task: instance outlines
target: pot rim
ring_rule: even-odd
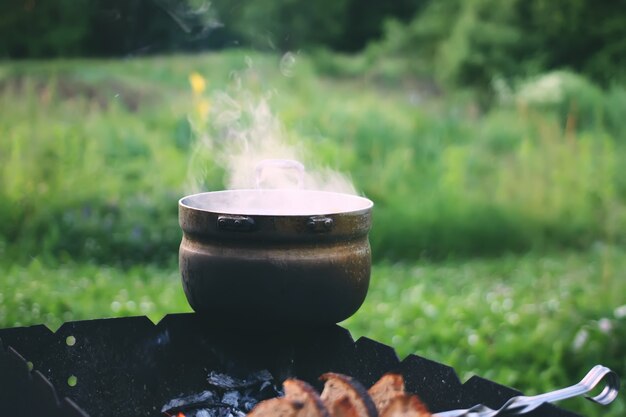
[[[179,199],[179,207],[195,211],[217,214],[270,217],[304,217],[330,215],[361,214],[370,212],[374,205],[373,201],[365,197],[351,194],[319,190],[295,189],[235,189],[233,190],[223,190],[197,193],[185,196]],[[235,207],[236,209],[229,210],[226,206],[215,209],[192,204],[191,200],[201,197],[222,196],[241,194],[242,195],[259,193],[281,194],[285,193],[290,194],[318,195],[318,198],[329,197],[346,201],[351,206],[343,210],[334,209],[332,208],[327,210],[313,209],[309,211],[301,210],[297,212],[289,212],[281,211],[279,206],[274,212],[252,208],[239,209],[242,207]]]

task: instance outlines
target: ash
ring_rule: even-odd
[[[244,378],[237,378],[229,375],[211,371],[206,379],[210,388],[202,392],[173,399],[163,406],[161,410],[165,416],[178,416],[180,412],[186,417],[244,417],[260,401],[281,395],[280,389],[275,385],[272,375],[266,369],[248,375]]]

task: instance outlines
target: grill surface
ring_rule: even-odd
[[[520,392],[479,377],[473,377],[462,385],[451,367],[414,355],[400,361],[392,348],[367,338],[353,340],[347,330],[338,326],[312,329],[291,329],[235,330],[212,328],[194,313],[169,315],[156,325],[145,317],[137,317],[68,322],[55,332],[42,325],[0,330],[0,410],[14,417],[36,415],[61,416],[122,417],[161,416],[160,408],[172,398],[205,390],[207,374],[213,371],[243,376],[260,369],[268,369],[278,382],[293,375],[321,388],[318,376],[329,371],[352,375],[368,387],[386,372],[397,371],[405,376],[407,390],[420,396],[432,412],[468,407],[478,403],[498,407]],[[537,417],[576,417],[574,413],[547,404],[527,415]],[[76,386],[68,386],[70,376],[76,376]],[[29,371],[26,361],[32,363],[33,371]]]

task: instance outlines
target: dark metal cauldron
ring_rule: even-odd
[[[195,311],[209,317],[218,324],[301,324],[318,325],[336,323],[351,316],[363,303],[368,289],[371,265],[371,252],[367,235],[371,225],[371,210],[373,203],[368,199],[347,194],[296,189],[252,189],[211,192],[184,197],[179,202],[179,222],[184,233],[179,252],[179,262],[184,290],[190,304]]]
[[[371,201],[362,197],[319,191],[295,190],[237,190],[205,193],[185,197],[179,201],[179,219],[183,234],[179,255],[179,262],[185,293],[192,308],[199,313],[206,313],[225,323],[291,323],[324,324],[336,323],[351,316],[362,304],[368,289],[371,263],[371,253],[367,234],[371,226]],[[263,204],[267,201],[270,206],[277,201],[283,209],[272,215],[272,207]],[[242,200],[250,202],[256,209],[238,209]],[[295,214],[288,214],[291,209]]]

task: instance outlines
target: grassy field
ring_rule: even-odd
[[[0,226],[0,248],[14,259],[30,254],[121,262],[154,261],[172,257],[179,240],[175,201],[192,190],[217,190],[224,187],[224,166],[215,156],[227,154],[236,146],[225,133],[234,125],[242,135],[252,136],[266,123],[281,122],[283,142],[296,152],[311,170],[329,167],[351,176],[357,190],[375,201],[377,226],[371,236],[376,259],[416,259],[455,256],[490,256],[533,249],[587,248],[597,242],[620,244],[626,235],[626,179],[619,171],[626,158],[622,110],[626,109],[626,90],[618,86],[606,92],[571,74],[554,74],[520,87],[518,95],[502,93],[501,103],[488,111],[478,108],[469,95],[458,94],[435,95],[417,83],[382,84],[365,76],[346,79],[321,76],[307,57],[294,56],[288,72],[277,56],[232,51],[221,54],[146,58],[137,60],[24,62],[0,64]],[[261,99],[268,96],[269,110],[277,117],[257,120]],[[193,73],[202,80],[202,89],[193,92],[188,80]],[[235,115],[231,126],[219,125]]]
[[[576,382],[595,363],[605,363],[626,376],[626,249],[626,177],[620,174],[626,160],[626,89],[617,85],[604,91],[572,73],[554,73],[513,86],[499,86],[491,108],[482,108],[466,91],[441,92],[420,80],[401,80],[361,70],[338,72],[350,64],[350,58],[315,58],[294,54],[287,58],[244,51],[132,59],[0,63],[0,327],[44,323],[54,328],[66,320],[146,314],[156,322],[163,314],[189,310],[180,285],[175,259],[181,234],[177,222],[177,199],[193,191],[223,189],[226,165],[217,158],[228,154],[230,127],[248,136],[272,128],[312,171],[329,167],[349,175],[357,190],[376,202],[371,240],[375,262],[371,291],[363,308],[344,324],[357,336],[364,335],[395,346],[401,357],[413,352],[454,366],[463,379],[473,372],[532,393]],[[567,406],[589,416],[624,414],[626,403],[622,398],[607,411],[576,400]]]

